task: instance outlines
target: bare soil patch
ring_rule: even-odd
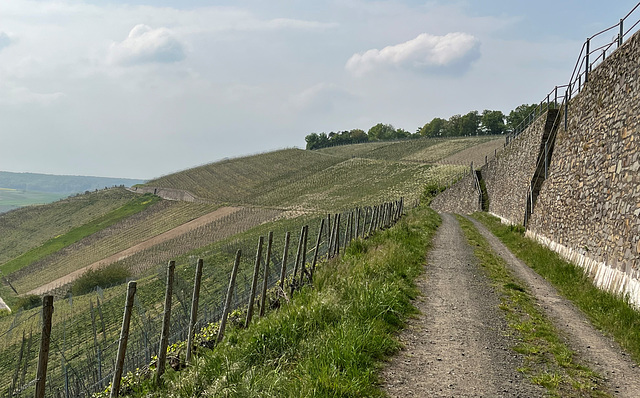
[[[508,327],[503,313],[499,308],[500,301],[463,235],[456,219],[452,215],[442,214],[443,222],[436,236],[433,249],[429,255],[424,276],[418,280],[418,286],[424,295],[414,302],[421,314],[410,321],[399,337],[404,346],[403,350],[393,358],[381,374],[384,390],[392,397],[544,397],[545,389],[531,384],[516,368],[523,366],[523,358],[509,348],[516,343],[508,334]]]
[[[115,254],[70,273],[65,276],[41,286],[26,293],[28,295],[32,294],[41,295],[53,290],[59,286],[63,286],[73,281],[78,278],[89,269],[96,269],[124,259],[159,244],[170,240],[238,211],[243,207],[221,207],[214,211],[156,236]]]
[[[569,301],[559,295],[556,289],[534,271],[512,254],[504,244],[479,222],[473,219],[469,218],[490,244],[495,253],[502,257],[514,272],[516,276],[528,284],[530,292],[534,295],[549,318],[561,333],[568,346],[576,352],[582,362],[603,376],[608,390],[618,397],[640,397],[640,370],[635,362],[612,339],[595,329],[583,313]]]
[[[498,139],[489,141],[458,152],[439,161],[440,164],[456,164],[469,166],[470,162],[477,166],[485,163],[485,155],[490,160],[494,157],[495,151],[503,148],[505,140],[503,137]]]

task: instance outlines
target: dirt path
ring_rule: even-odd
[[[405,347],[382,372],[383,387],[391,397],[543,397],[545,390],[528,382],[516,369],[523,365],[523,359],[508,348],[516,343],[505,335],[508,327],[499,306],[499,300],[481,269],[454,216],[444,214],[442,224],[437,233],[424,276],[417,281],[424,295],[415,304],[422,314],[408,322],[408,326],[399,336]]]
[[[549,318],[567,339],[567,344],[576,351],[584,363],[604,377],[608,388],[618,397],[640,397],[640,370],[627,354],[623,352],[615,342],[595,329],[581,311],[574,306],[571,302],[559,296],[556,290],[544,279],[514,256],[495,236],[476,220],[469,218],[490,244],[494,252],[504,259],[514,272],[517,277],[526,282]]]
[[[123,259],[156,245],[172,239],[238,211],[242,209],[241,207],[221,207],[214,211],[170,230],[108,257],[70,273],[65,276],[41,286],[26,293],[26,295],[41,295],[53,290],[59,286],[65,285],[73,281],[82,275],[86,271],[90,269],[96,269],[105,266]]]

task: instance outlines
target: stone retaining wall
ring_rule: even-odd
[[[597,285],[609,290],[629,295],[633,302],[640,305],[640,292],[638,286],[640,275],[640,100],[639,92],[640,84],[640,35],[636,34],[590,73],[589,81],[578,95],[570,101],[567,116],[569,129],[560,128],[547,180],[543,185],[529,225],[530,235],[571,259],[577,259],[594,277]]]
[[[446,213],[471,214],[481,210],[480,199],[480,193],[477,186],[475,173],[469,172],[459,181],[434,198],[430,207],[439,212]]]
[[[536,169],[537,161],[545,131],[549,131],[556,117],[557,111],[552,111],[542,115],[503,149],[498,152],[497,156],[481,168],[481,173],[484,179],[489,199],[489,212],[512,224],[523,224],[524,220],[528,191]]]

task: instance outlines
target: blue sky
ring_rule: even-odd
[[[244,0],[236,1],[172,0],[89,1],[77,0],[7,0],[0,2],[0,171],[149,178],[223,158],[294,146],[303,147],[305,134],[358,128],[367,129],[381,121],[413,132],[436,116],[445,118],[472,110],[497,109],[507,112],[520,104],[540,101],[553,87],[567,82],[585,38],[615,23],[636,5],[636,1],[414,1],[311,1]],[[631,19],[640,20],[640,9]]]

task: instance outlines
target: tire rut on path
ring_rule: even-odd
[[[544,391],[541,387],[533,385],[515,369],[523,365],[523,359],[509,348],[516,343],[507,336],[507,324],[503,313],[498,307],[500,302],[461,231],[457,221],[452,215],[442,214],[443,221],[435,237],[434,246],[429,255],[424,276],[416,281],[423,295],[414,303],[422,314],[408,321],[407,327],[402,331],[399,337],[404,346],[403,350],[395,356],[381,373],[382,387],[392,397],[544,397]]]
[[[543,278],[521,261],[496,237],[482,224],[473,218],[468,217],[491,246],[492,250],[502,258],[514,272],[516,276],[529,285],[529,290],[536,298],[546,314],[567,341],[567,345],[577,353],[582,362],[604,377],[608,390],[614,393],[616,397],[626,397],[635,398],[640,397],[640,370],[635,362],[611,339],[595,329],[585,315],[572,303],[559,295],[555,288]]]

